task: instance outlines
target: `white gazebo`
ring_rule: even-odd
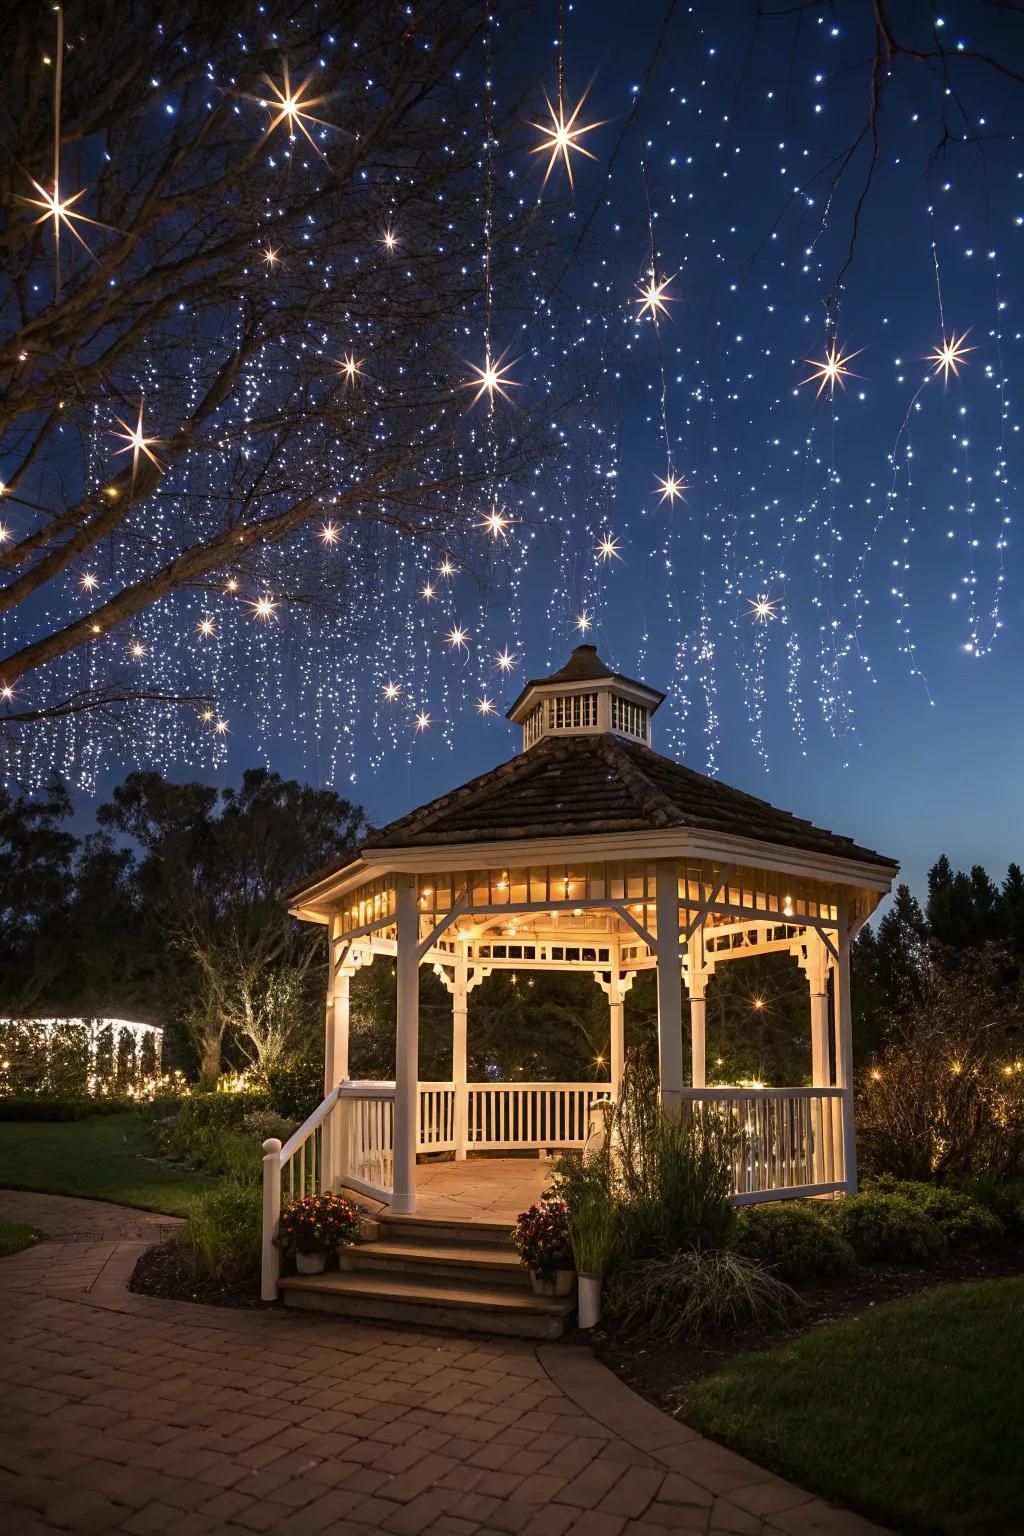
[[[715,1102],[734,1133],[734,1200],[740,1202],[856,1189],[850,993],[850,941],[892,884],[896,862],[664,757],[651,748],[651,724],[664,695],[607,667],[593,645],[579,645],[561,670],[528,683],[507,714],[522,731],[522,749],[510,760],[370,835],[353,861],[318,874],[289,895],[293,915],[328,927],[331,960],[327,995],[325,1101],[278,1155],[285,1192],[341,1183],[376,1199],[397,1216],[416,1212],[418,1158],[446,1152],[458,1163],[479,1152],[521,1154],[583,1145],[593,1099],[616,1095],[624,1060],[624,996],[641,970],[656,970],[661,1092],[668,1107],[695,1100]],[[468,1082],[466,1066],[471,992],[492,970],[584,970],[608,996],[611,1048],[607,1083]],[[808,979],[809,1087],[705,1086],[705,993],[710,975],[731,959],[775,953],[789,954]],[[351,976],[378,956],[388,956],[397,970],[395,1082],[349,1080],[349,991]],[[422,1082],[418,1068],[419,967],[432,967],[452,997],[452,1082]],[[268,1242],[281,1192],[275,1176],[267,1197]]]

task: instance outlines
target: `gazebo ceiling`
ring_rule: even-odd
[[[368,836],[365,850],[405,849],[656,831],[670,828],[699,830],[894,869],[895,861],[665,757],[645,745],[606,732],[545,737],[532,748]]]

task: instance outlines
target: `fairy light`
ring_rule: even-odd
[[[607,562],[615,558],[621,559],[620,549],[621,547],[619,541],[611,535],[605,535],[599,541],[596,547],[596,552],[600,561]]]
[[[652,272],[646,284],[637,284],[641,296],[633,301],[639,305],[637,317],[638,322],[644,318],[648,313],[656,325],[661,316],[668,314],[668,305],[675,302],[675,298],[668,291],[672,278],[658,279]]]
[[[549,122],[530,124],[542,135],[541,142],[531,148],[533,154],[548,154],[549,157],[542,184],[543,191],[556,165],[561,161],[564,166],[570,187],[574,187],[572,155],[578,154],[594,161],[596,155],[580,142],[583,136],[603,126],[603,121],[577,125],[577,120],[585,102],[587,93],[583,93],[570,115],[566,117],[564,104],[560,96],[556,110],[545,92],[545,102],[549,115]]]
[[[674,472],[669,471],[664,478],[655,476],[658,481],[658,491],[654,494],[659,494],[659,503],[669,502],[672,506],[677,499],[683,498],[685,492],[690,488]]]
[[[812,368],[812,372],[807,378],[800,381],[801,385],[818,382],[816,398],[819,398],[826,388],[832,396],[837,384],[845,390],[847,378],[856,376],[849,367],[849,363],[865,349],[858,349],[853,352],[845,352],[837,342],[833,342],[822,360],[803,359]]]
[[[497,713],[496,707],[492,700],[485,695],[478,699],[475,706],[477,713],[483,716],[489,716]]]
[[[474,406],[486,395],[492,408],[496,395],[510,403],[511,397],[507,390],[521,386],[521,382],[509,377],[511,368],[515,366],[515,361],[504,363],[504,353],[495,362],[488,353],[482,366],[468,365],[476,376],[463,382],[461,387],[477,390],[471,402]]]
[[[495,664],[502,673],[507,674],[513,670],[518,663],[518,656],[514,654],[507,645],[495,656]]]
[[[969,329],[957,337],[955,330],[948,339],[945,335],[941,342],[925,359],[933,364],[932,372],[936,375],[942,373],[944,382],[948,383],[951,372],[954,377],[958,377],[960,368],[966,363],[966,353],[978,350],[975,346],[965,346],[966,338],[970,333]]]

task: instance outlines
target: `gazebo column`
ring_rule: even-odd
[[[396,1082],[394,1108],[393,1185],[391,1210],[397,1214],[413,1214],[416,1207],[415,1183],[418,1103],[419,924],[415,875],[396,874],[396,963],[397,985],[396,1030]]]
[[[678,872],[676,859],[660,859],[656,866],[656,940],[659,1064],[662,1102],[670,1109],[678,1109],[682,1104],[683,1072],[681,1020],[682,988],[682,957],[679,936]]]
[[[610,974],[608,991],[610,1035],[609,1068],[611,1097],[617,1101],[620,1096],[624,1065],[624,993],[623,980],[616,955],[616,962]]]
[[[812,1087],[829,1088],[831,1082],[828,978],[830,970],[830,955],[822,937],[808,929],[802,942],[795,950],[809,986]],[[824,1115],[820,1106],[813,1114],[814,1136],[814,1178],[817,1183],[826,1183],[827,1167],[823,1137]]]
[[[706,1088],[706,993],[709,971],[700,964],[703,957],[700,935],[696,934],[690,940],[686,975],[689,998],[691,1062],[691,1085],[695,1088]]]
[[[835,971],[835,1039],[836,1085],[843,1090],[842,1141],[845,1187],[849,1194],[857,1191],[857,1168],[853,1092],[852,1009],[851,996],[851,935],[848,901],[842,898],[838,904],[839,929],[837,936],[838,959]]]
[[[452,1059],[452,1073],[454,1088],[454,1122],[455,1160],[465,1160],[467,1153],[468,1107],[467,1062],[468,994],[468,963],[464,953],[455,961],[452,990],[453,1028]]]

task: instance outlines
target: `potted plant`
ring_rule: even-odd
[[[568,1229],[578,1280],[578,1324],[581,1329],[593,1328],[600,1320],[602,1278],[614,1245],[616,1229],[616,1206],[605,1177],[605,1169],[599,1160],[581,1165],[581,1177],[577,1178],[568,1214]]]
[[[566,1296],[571,1293],[573,1277],[572,1261],[568,1230],[568,1208],[565,1200],[557,1196],[546,1196],[520,1215],[511,1234],[523,1265],[529,1269],[532,1288],[536,1294],[546,1296]]]
[[[300,1274],[316,1274],[324,1270],[328,1256],[339,1248],[355,1242],[359,1231],[359,1216],[355,1207],[343,1197],[327,1191],[293,1200],[282,1208],[276,1242],[283,1253],[294,1254],[296,1268]]]

